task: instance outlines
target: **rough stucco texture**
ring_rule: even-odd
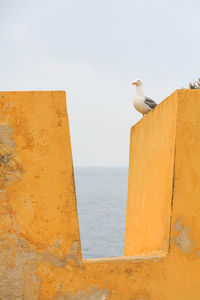
[[[200,129],[200,91],[179,90],[173,94],[140,121],[131,131],[130,158],[125,247],[125,257],[91,260],[82,260],[75,195],[72,160],[65,96],[65,92],[0,92],[0,199],[1,203],[0,218],[0,299],[51,300],[85,300],[119,300],[180,300],[200,300],[200,201]]]

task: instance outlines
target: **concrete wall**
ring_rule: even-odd
[[[76,300],[81,299],[93,300],[97,299],[126,300],[200,300],[200,294],[200,173],[200,91],[190,90],[177,91],[136,124],[131,131],[130,160],[125,247],[125,256],[116,258],[82,260],[75,195],[70,141],[64,92],[0,92],[0,191],[1,195],[0,226],[1,235],[0,244],[0,299]]]
[[[138,123],[131,129],[130,148],[129,178],[126,223],[125,248],[125,255],[135,255],[154,254],[160,251],[168,252],[169,243],[171,208],[171,203],[173,184],[174,153],[175,149],[176,118],[177,114],[177,107],[176,94],[175,94],[165,101]]]

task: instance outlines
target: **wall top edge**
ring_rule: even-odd
[[[156,111],[162,109],[161,107],[163,106],[165,102],[171,99],[172,97],[177,99],[176,97],[187,95],[188,97],[188,94],[193,95],[197,95],[198,93],[200,97],[200,89],[178,89],[173,92],[173,93],[168,96],[158,104],[159,105],[142,118],[136,123],[132,126],[131,125],[131,130],[133,130],[135,126],[139,126],[146,118],[150,118],[153,117],[153,113],[156,113]]]
[[[7,93],[7,94],[10,93],[17,93],[15,94],[20,93],[62,93],[66,94],[66,91],[64,90],[28,90],[24,91],[20,90],[18,91],[0,91],[0,94]]]

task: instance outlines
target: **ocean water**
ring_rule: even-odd
[[[124,246],[125,221],[126,213],[126,203],[128,179],[128,167],[76,167],[74,171],[75,175],[76,194],[77,198],[79,223],[81,240],[82,254],[84,259],[91,258],[111,257],[118,256],[123,256]]]

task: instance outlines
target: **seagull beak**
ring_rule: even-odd
[[[133,82],[132,85],[136,85],[136,82]]]

